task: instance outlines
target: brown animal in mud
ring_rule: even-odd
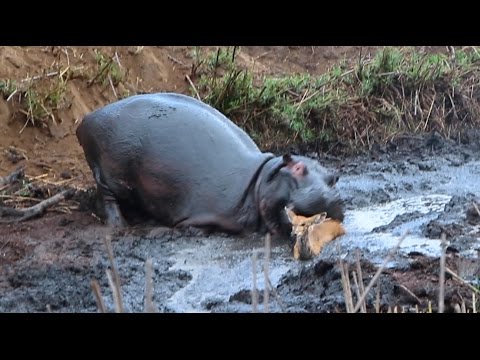
[[[315,256],[319,255],[322,249],[326,244],[340,236],[345,234],[345,229],[339,221],[328,218],[325,212],[308,217],[297,215],[290,209],[286,209],[287,214],[292,226],[292,236],[294,236],[295,240],[293,251],[294,258],[298,260],[308,260]]]

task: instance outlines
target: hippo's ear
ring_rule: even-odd
[[[306,166],[302,161],[295,161],[289,153],[283,155],[281,162],[272,169],[267,178],[267,182],[270,182],[278,173],[281,169],[287,167],[291,175],[297,178],[300,178],[308,173]]]
[[[288,164],[293,162],[293,160],[290,153],[285,153],[283,156],[283,162],[285,165],[289,165]]]
[[[267,177],[266,181],[269,182],[276,176],[281,169],[288,165],[293,163],[293,159],[292,159],[290,154],[286,153],[288,154],[283,155],[282,160],[282,161],[277,164],[270,172]]]
[[[289,170],[292,176],[293,176],[297,178],[301,178],[309,173],[307,167],[303,161],[296,161],[292,158],[290,154],[286,154],[284,155],[283,156],[283,162],[285,165]]]

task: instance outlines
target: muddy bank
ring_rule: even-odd
[[[269,292],[269,312],[345,312],[344,298],[337,263],[340,258],[353,268],[357,249],[360,250],[364,284],[368,282],[387,253],[407,229],[410,233],[380,279],[378,288],[381,310],[386,312],[389,306],[404,306],[404,311],[412,311],[416,306],[426,310],[429,300],[435,312],[437,302],[440,243],[440,234],[445,231],[448,242],[447,266],[476,286],[479,278],[480,224],[471,209],[471,203],[479,200],[480,144],[476,136],[459,143],[431,137],[406,137],[384,147],[379,147],[367,155],[351,158],[328,157],[322,160],[340,172],[339,187],[347,205],[345,224],[347,234],[326,246],[320,256],[310,261],[300,262],[293,259],[290,244],[274,241],[268,270],[269,280],[275,290]],[[115,258],[121,278],[126,311],[141,312],[144,308],[145,261],[152,257],[154,270],[154,301],[160,312],[252,312],[251,292],[253,277],[252,254],[257,251],[256,282],[259,293],[258,311],[264,311],[262,304],[265,279],[263,269],[263,237],[254,235],[243,238],[218,235],[204,236],[146,226],[112,233]],[[96,312],[95,300],[90,285],[92,279],[98,280],[108,308],[113,311],[112,297],[105,272],[109,265],[103,239],[109,232],[89,211],[79,211],[71,214],[51,214],[21,225],[2,225],[2,237],[0,247],[0,312],[44,312],[48,307],[55,312]],[[446,292],[447,311],[453,311],[453,306],[463,300],[471,308],[471,290],[447,275]],[[375,287],[367,298],[368,309],[372,312],[378,291]]]

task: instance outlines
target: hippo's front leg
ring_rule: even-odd
[[[113,193],[108,186],[103,180],[98,166],[93,166],[92,171],[97,184],[97,190],[99,198],[104,210],[105,214],[105,220],[106,224],[112,227],[123,227],[127,225],[127,223],[123,217],[121,213],[119,205]]]
[[[122,227],[126,226],[126,222],[121,213],[120,208],[118,203],[113,196],[109,195],[102,194],[101,196],[104,207],[106,219],[106,223],[110,226],[115,227]]]
[[[291,230],[290,224],[286,220],[286,215],[284,209],[290,199],[286,196],[282,196],[280,197],[272,198],[268,199],[264,198],[260,200],[260,213],[266,225],[268,230],[272,235],[284,237],[288,237]]]
[[[243,230],[242,226],[233,219],[228,218],[224,216],[216,214],[200,214],[191,217],[182,221],[175,225],[175,227],[187,227],[191,226],[204,228],[207,234],[210,233],[210,229],[221,229],[229,233],[234,234],[240,234]]]

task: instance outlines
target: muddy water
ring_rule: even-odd
[[[366,282],[407,229],[409,234],[391,261],[379,285],[382,306],[411,302],[412,298],[398,292],[399,286],[407,284],[420,302],[435,297],[435,268],[440,251],[440,233],[446,232],[450,252],[458,259],[468,259],[470,265],[464,271],[472,280],[479,279],[480,222],[468,222],[465,215],[466,206],[479,198],[480,148],[476,141],[463,146],[444,140],[434,149],[423,139],[400,145],[396,149],[379,151],[370,157],[329,160],[326,166],[338,168],[341,177],[337,185],[346,203],[346,235],[327,245],[317,258],[304,262],[294,261],[289,244],[273,241],[270,261],[268,265],[268,278],[274,290],[269,293],[269,312],[319,312],[344,311],[344,300],[337,263],[339,259],[352,263],[359,248]],[[263,255],[264,238],[256,235],[240,238],[217,235],[205,237],[166,231],[145,229],[114,234],[113,247],[122,282],[123,300],[127,311],[141,312],[144,308],[145,261],[152,257],[154,268],[154,301],[161,312],[252,312],[252,291],[254,273],[259,294],[257,311],[263,311],[263,293],[265,286]],[[68,240],[70,244],[55,261],[45,262],[30,256],[9,266],[0,299],[0,311],[44,311],[47,303],[53,311],[72,312],[95,312],[96,306],[89,284],[93,277],[99,281],[108,309],[113,310],[112,298],[105,274],[108,263],[100,236],[85,245],[85,239],[92,234],[85,229]],[[256,251],[258,259],[254,271],[252,256]],[[367,298],[367,304],[373,304],[373,294]],[[40,244],[44,252],[53,251]]]

